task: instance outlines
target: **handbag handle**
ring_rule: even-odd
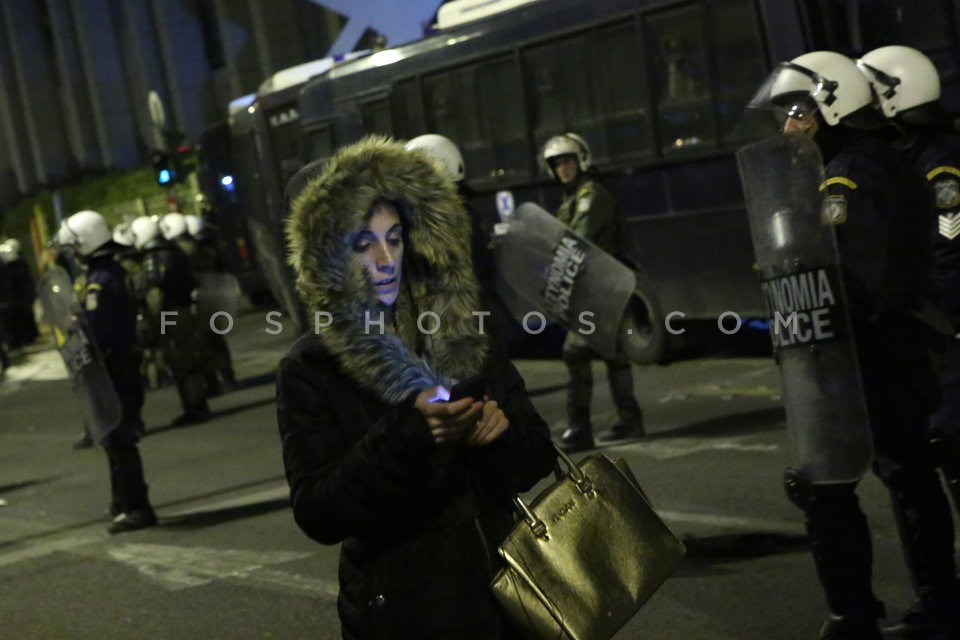
[[[566,465],[567,469],[565,474],[561,471],[559,462],[554,465],[554,473],[558,482],[569,476],[580,492],[589,498],[596,497],[596,493],[593,484],[572,460],[555,443],[553,445],[559,459]],[[524,520],[531,529],[535,536],[543,540],[549,539],[546,524],[534,513],[520,496],[515,493],[511,496],[514,503]]]

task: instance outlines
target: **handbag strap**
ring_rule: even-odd
[[[584,495],[595,494],[593,484],[575,463],[554,443],[553,445],[558,458],[554,465],[554,472],[557,482],[561,482],[568,477]],[[512,500],[520,515],[538,538],[548,539],[546,524],[534,513],[523,499],[518,494],[512,493]],[[561,470],[560,461],[567,467],[566,474]]]

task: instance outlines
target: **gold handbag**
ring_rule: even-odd
[[[523,516],[498,549],[507,566],[499,571],[490,585],[496,597],[511,619],[530,634],[544,639],[607,640],[623,626],[674,570],[684,556],[685,547],[653,510],[624,459],[614,461],[601,454],[591,455],[576,465],[558,448],[558,453],[569,471],[539,495],[528,507],[518,496],[514,501]]]

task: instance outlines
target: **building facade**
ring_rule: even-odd
[[[167,128],[182,132],[187,140],[196,140],[205,127],[226,117],[229,100],[255,90],[262,80],[278,70],[326,55],[346,19],[308,0],[5,0],[0,3],[0,209],[39,187],[61,183],[106,170],[135,168],[144,165],[158,142],[147,99],[152,90],[162,99]]]

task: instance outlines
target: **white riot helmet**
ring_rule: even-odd
[[[827,126],[836,126],[849,117],[872,104],[873,97],[869,84],[853,60],[841,54],[828,51],[814,51],[795,58],[789,62],[778,65],[750,104],[753,108],[775,105],[785,112],[787,116],[801,119],[819,112]]]
[[[125,221],[115,226],[113,230],[113,240],[119,244],[130,247],[134,247],[135,241],[131,227],[132,225],[132,221]]]
[[[8,264],[18,259],[20,254],[20,242],[12,237],[0,244],[0,261],[4,264]]]
[[[103,216],[96,211],[86,210],[75,213],[61,222],[57,237],[58,244],[63,247],[72,247],[79,256],[89,256],[96,250],[108,242],[112,240],[112,234]]]
[[[196,238],[203,229],[205,227],[201,217],[191,214],[184,215],[188,233],[192,236]]]
[[[172,240],[186,233],[187,233],[187,224],[183,214],[176,212],[165,214],[159,221],[159,227],[164,237],[168,240]]]
[[[465,176],[465,167],[462,155],[457,145],[444,136],[437,134],[424,134],[408,141],[404,147],[409,151],[417,149],[422,150],[440,164],[447,176],[455,182],[461,182]]]
[[[157,222],[153,217],[147,216],[140,216],[132,221],[130,227],[134,240],[134,246],[138,249],[142,249],[149,243],[161,236],[160,228]]]
[[[550,160],[565,155],[574,155],[577,161],[579,170],[582,174],[589,170],[592,164],[592,155],[588,143],[580,136],[574,133],[569,132],[552,137],[545,143],[542,154],[551,175],[556,179],[557,177]]]
[[[918,50],[906,46],[892,45],[873,50],[863,56],[857,61],[857,65],[870,83],[878,98],[882,112],[888,118],[892,118],[905,111],[924,104],[937,102],[940,97],[940,79],[936,68],[931,60]]]

